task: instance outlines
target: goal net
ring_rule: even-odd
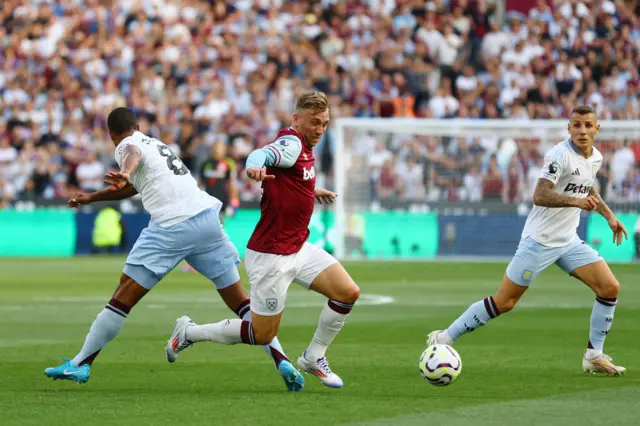
[[[439,257],[505,257],[513,254],[519,240],[523,224],[532,205],[533,190],[543,164],[544,154],[555,144],[568,137],[566,120],[375,119],[343,118],[336,122],[334,168],[335,189],[337,193],[332,238],[336,257],[343,259],[427,259]],[[640,154],[640,121],[603,121],[595,144],[605,157],[601,171],[597,174],[595,184],[603,196],[622,216],[631,235],[636,226],[640,185],[634,158]],[[620,254],[622,250],[627,258],[635,256],[633,238],[616,251],[605,242],[606,223],[592,215],[583,215],[578,234],[602,251]]]

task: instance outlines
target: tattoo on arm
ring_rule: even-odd
[[[553,190],[554,186],[553,182],[543,178],[539,178],[534,193],[534,204],[543,207],[555,208],[570,207],[577,207],[576,198],[559,194]]]

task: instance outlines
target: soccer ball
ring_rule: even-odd
[[[420,373],[427,382],[436,386],[446,386],[454,382],[461,372],[462,368],[462,362],[460,357],[456,350],[450,346],[442,344],[436,344],[427,347],[420,357],[419,364]]]

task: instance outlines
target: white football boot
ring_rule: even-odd
[[[330,370],[326,357],[321,357],[315,361],[311,361],[306,358],[306,351],[297,359],[297,366],[303,371],[318,377],[325,386],[332,388],[339,388],[343,387],[343,382],[341,378]]]
[[[611,361],[613,361],[611,357],[601,352],[587,350],[584,355],[582,364],[584,372],[594,374],[599,373],[603,373],[609,376],[615,376],[622,375],[626,372],[626,368],[621,366],[617,366]]]
[[[167,360],[171,363],[175,362],[180,352],[190,347],[194,343],[186,338],[186,331],[188,327],[195,324],[188,316],[184,316],[177,319],[175,324],[173,333],[167,343],[166,352]]]
[[[449,336],[447,330],[435,330],[428,334],[427,339],[427,346],[431,346],[437,344],[443,344],[453,346],[453,340]]]

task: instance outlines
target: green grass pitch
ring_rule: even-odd
[[[610,378],[584,375],[580,362],[588,336],[589,317],[594,297],[591,291],[553,266],[538,279],[515,310],[460,340],[456,346],[463,360],[463,371],[457,382],[445,389],[431,386],[421,379],[417,364],[429,330],[445,327],[472,303],[495,292],[506,265],[498,263],[346,263],[364,295],[328,352],[332,368],[344,379],[345,387],[340,390],[325,389],[315,377],[307,376],[303,393],[288,393],[269,358],[258,348],[200,343],[182,354],[175,364],[166,363],[164,346],[177,316],[188,314],[197,322],[210,322],[232,317],[210,284],[201,276],[174,271],[132,311],[120,335],[97,358],[88,385],[46,379],[42,370],[76,354],[93,319],[110,297],[118,280],[123,261],[122,257],[58,259],[0,259],[0,420],[1,425],[262,425],[434,425],[632,425],[640,425],[640,269],[636,265],[611,266],[622,285],[620,300],[605,349],[619,363],[628,367],[627,376]],[[279,336],[288,356],[295,361],[312,337],[323,302],[323,298],[292,285]]]

